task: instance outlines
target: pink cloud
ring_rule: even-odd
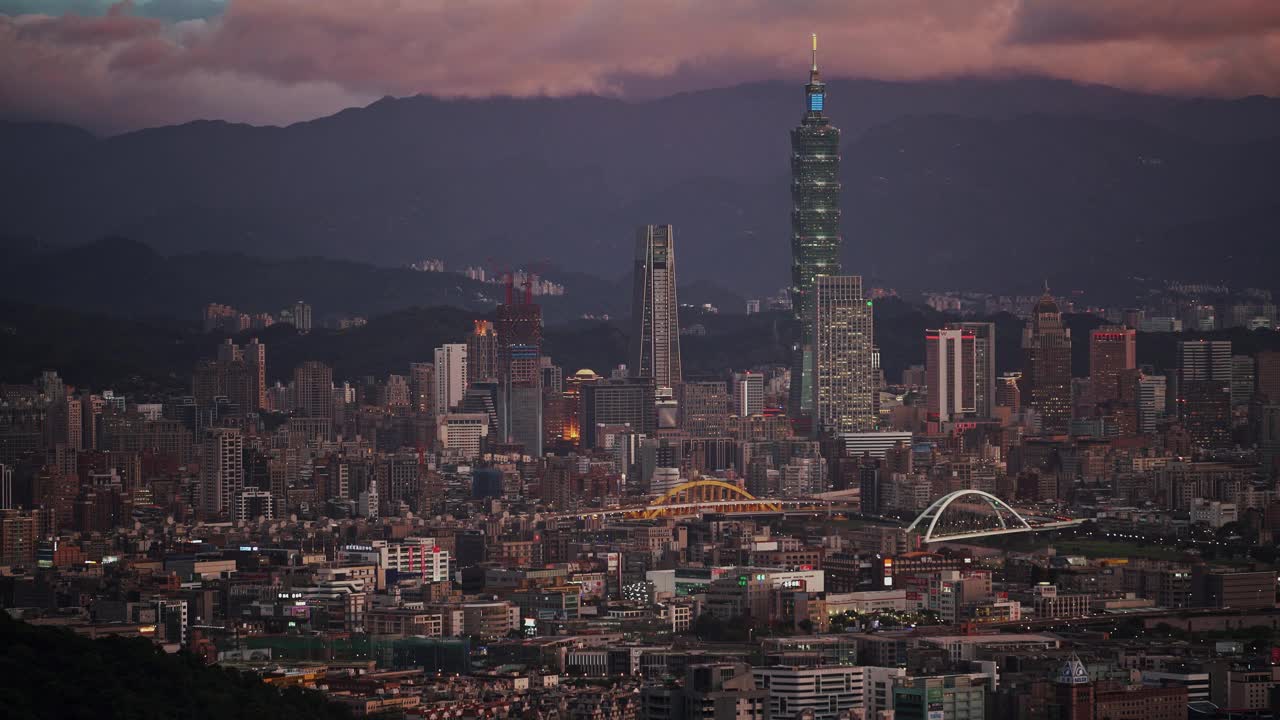
[[[683,76],[711,85],[804,76],[809,31],[820,32],[822,65],[829,75],[907,79],[1004,72],[1031,72],[1150,91],[1209,95],[1280,94],[1280,7],[1269,0],[1170,1],[1108,0],[799,0],[790,3],[773,0],[423,0],[419,1],[231,0],[220,17],[173,24],[135,16],[124,3],[102,17],[0,16],[0,109],[11,115],[60,119],[109,130],[208,117],[264,123],[297,121],[387,95],[485,96],[625,92],[629,87],[674,88]]]

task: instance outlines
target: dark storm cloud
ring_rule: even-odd
[[[44,13],[0,15],[0,113],[65,120],[108,131],[207,117],[264,123],[297,121],[387,95],[426,93],[447,96],[602,94],[648,96],[681,90],[803,75],[811,30],[820,32],[822,62],[827,74],[902,79],[1023,71],[1148,91],[1221,95],[1280,92],[1280,42],[1276,30],[1279,3],[1239,0],[1140,2],[1133,0],[790,0],[206,0],[142,0],[113,6],[89,0],[50,0]],[[94,13],[60,14],[53,10],[88,5]],[[0,0],[0,9],[13,9],[31,0]]]
[[[1153,39],[1171,42],[1215,40],[1234,37],[1251,38],[1261,37],[1280,29],[1280,3],[1273,0],[1166,0],[1159,2],[1147,0],[1022,0],[1013,14],[1009,37],[1012,42],[1030,44],[1043,43],[1078,44]]]

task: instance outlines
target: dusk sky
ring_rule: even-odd
[[[803,79],[810,32],[818,32],[826,75],[900,79],[1004,73],[1031,73],[1152,92],[1222,96],[1280,93],[1280,2],[1268,0],[385,0],[0,0],[0,116],[65,121],[105,133],[203,118],[278,124],[312,118],[389,95],[481,96],[592,93],[637,97],[765,79]]]

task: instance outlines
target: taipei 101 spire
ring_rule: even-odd
[[[813,323],[815,279],[820,275],[840,275],[839,255],[841,246],[839,197],[840,130],[831,124],[825,113],[826,88],[821,78],[817,61],[817,37],[812,35],[812,61],[808,83],[805,87],[805,109],[800,124],[791,130],[792,205],[791,220],[792,275],[790,289],[794,314],[801,326],[800,340],[794,350],[791,378],[789,415],[795,418],[809,415],[812,406],[813,352],[814,330]]]

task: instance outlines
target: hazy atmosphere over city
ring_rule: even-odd
[[[0,0],[0,669],[0,706],[9,718],[403,718],[407,720],[1181,720],[1280,717],[1280,281],[1280,2],[1249,0]]]

